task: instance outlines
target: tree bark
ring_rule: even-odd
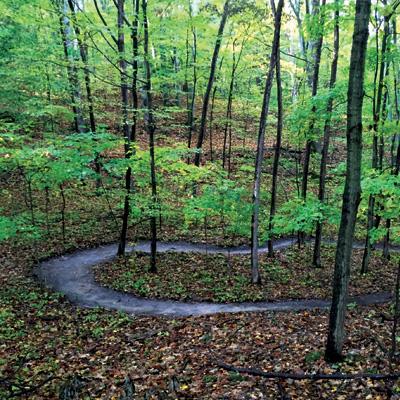
[[[156,217],[155,212],[157,200],[157,187],[155,171],[154,140],[155,124],[153,116],[151,86],[151,73],[150,69],[148,43],[149,45],[147,13],[147,0],[142,0],[143,21],[144,29],[144,50],[146,74],[145,87],[144,89],[146,106],[144,112],[145,128],[149,136],[150,165],[151,173],[152,206],[152,214],[150,218],[151,244],[150,267],[149,271],[153,273],[157,273],[156,261],[157,239]]]
[[[331,115],[333,107],[333,96],[329,100],[327,108],[328,117],[325,122],[324,131],[324,136],[320,169],[319,192],[318,197],[319,201],[323,204],[325,196],[325,187],[328,153],[331,129]],[[339,6],[337,0],[335,2],[335,10],[334,17],[335,21],[334,32],[334,50],[331,68],[330,86],[330,90],[333,90],[336,81],[339,50]],[[315,243],[313,257],[313,265],[319,269],[321,266],[320,254],[322,238],[322,224],[319,220],[316,225]]]
[[[350,263],[358,205],[360,200],[361,190],[362,124],[362,109],[364,92],[363,87],[366,53],[368,37],[368,27],[371,5],[371,0],[356,0],[356,11],[349,74],[347,117],[347,160],[346,179],[343,197],[342,214],[336,253],[333,286],[333,297],[331,309],[325,359],[330,362],[342,361],[342,354],[345,316],[346,312],[350,271]]]
[[[277,63],[279,51],[280,35],[281,19],[284,0],[279,0],[275,16],[274,29],[274,35],[271,53],[270,63],[263,99],[258,136],[256,161],[254,177],[253,200],[253,212],[251,226],[251,258],[252,280],[252,284],[261,284],[261,278],[259,273],[258,258],[258,238],[259,216],[259,196],[261,180],[264,146],[266,124],[274,72]]]
[[[272,180],[271,197],[270,206],[269,225],[268,256],[273,258],[273,239],[274,239],[272,231],[273,229],[273,221],[276,211],[277,183],[278,171],[281,147],[281,143],[283,126],[283,110],[282,87],[281,76],[280,55],[278,50],[276,65],[276,71],[277,97],[278,109],[278,116],[277,131],[275,149],[274,160],[272,174]],[[276,12],[274,8],[273,0],[271,0],[271,5],[274,11],[274,15],[276,18]]]
[[[320,21],[322,32],[321,30],[320,35],[317,40],[315,51],[315,62],[313,71],[312,86],[312,95],[314,98],[317,94],[318,86],[320,65],[324,32],[323,27],[325,20],[325,11],[318,6],[319,12],[317,9],[317,6],[315,6],[312,14],[316,14],[318,11],[320,15]],[[307,138],[306,134],[306,143],[304,161],[302,181],[301,192],[302,199],[306,202],[309,169],[311,152],[313,142],[313,138]],[[301,230],[299,237],[300,245],[304,244],[305,233]],[[314,129],[314,119],[308,131],[312,134]],[[312,113],[315,114],[316,110],[316,106],[313,106]],[[322,7],[325,7],[326,0],[322,0]]]
[[[133,53],[133,68],[132,91],[133,105],[132,124],[125,154],[125,159],[130,159],[132,152],[131,142],[136,140],[137,111],[138,109],[137,81],[138,67],[138,63],[137,59],[138,55],[138,34],[139,12],[139,0],[133,0],[134,19],[132,25]],[[133,192],[132,171],[131,167],[128,165],[125,178],[125,187],[126,193],[124,203],[124,211],[121,231],[117,255],[122,257],[125,253],[126,242],[128,226],[128,221],[130,210],[130,196]]]
[[[187,101],[187,115],[188,137],[188,149],[191,149],[192,135],[194,128],[195,104],[195,100],[197,81],[197,38],[196,29],[193,25],[192,8],[192,4],[191,0],[188,0],[189,14],[190,22],[190,26],[193,38],[192,51],[193,84],[191,85],[188,84],[187,77],[186,79]],[[187,48],[186,63],[186,77],[189,66],[189,31],[188,29],[186,43]],[[190,163],[190,156],[188,156],[187,162]]]
[[[70,38],[71,34],[71,28],[69,20],[67,16],[69,7],[67,1],[63,0],[63,10],[56,10],[59,14],[60,28],[64,52],[64,57],[67,64],[67,72],[69,84],[69,88],[74,116],[75,131],[81,133],[86,131],[86,125],[82,113],[80,105],[82,100],[77,70],[72,64],[74,60],[73,51],[74,53],[73,43]]]
[[[88,63],[87,47],[85,43],[80,36],[81,34],[79,25],[77,20],[76,15],[75,9],[72,0],[68,0],[68,4],[71,11],[73,24],[79,48],[81,59],[84,66],[83,68],[84,72],[86,91],[89,110],[90,129],[93,134],[96,133],[96,125],[94,113],[94,103],[92,93],[90,74]],[[95,158],[95,169],[98,176],[96,180],[96,189],[99,190],[101,185],[101,165],[99,159],[99,155],[100,154],[96,153]]]
[[[380,157],[378,155],[378,136],[379,124],[381,117],[382,93],[383,93],[386,59],[386,53],[387,41],[389,34],[389,16],[384,16],[384,34],[382,38],[381,53],[381,58],[378,83],[378,87],[374,92],[374,113],[373,118],[374,122],[373,127],[373,149],[372,169],[378,170],[382,169],[379,161]],[[361,274],[367,273],[369,265],[372,248],[370,234],[374,221],[375,196],[370,193],[367,220],[367,231],[361,270]],[[382,156],[383,158],[383,151]]]
[[[214,50],[211,66],[210,75],[206,91],[203,102],[201,121],[198,138],[197,144],[197,148],[198,152],[195,156],[195,165],[199,167],[200,165],[201,156],[200,151],[201,151],[205,135],[208,106],[211,92],[214,81],[216,67],[219,51],[221,45],[223,32],[225,26],[229,11],[229,6],[230,0],[226,0],[225,3],[223,13],[220,24],[217,38]]]

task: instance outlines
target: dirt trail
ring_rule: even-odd
[[[122,293],[102,286],[95,281],[91,267],[98,263],[110,261],[114,258],[117,250],[116,243],[96,248],[81,250],[42,262],[34,271],[36,277],[41,276],[44,283],[56,291],[63,293],[73,302],[80,307],[91,308],[98,306],[134,314],[177,316],[200,315],[222,312],[277,311],[281,310],[320,309],[330,307],[330,301],[319,299],[278,301],[274,302],[249,302],[224,304],[220,303],[163,301],[137,298],[131,294]],[[233,254],[249,254],[251,249],[247,246],[242,246],[229,249],[216,246],[183,242],[173,242],[169,243],[159,242],[156,249],[161,252],[170,251],[188,252],[186,251]],[[355,303],[362,305],[392,301],[392,293],[377,293],[349,299],[349,303]],[[274,249],[282,249],[294,244],[294,238],[275,240]],[[135,247],[129,246],[126,251],[136,250],[150,252],[150,242],[145,241],[138,243]],[[260,246],[260,252],[268,251],[266,246]]]

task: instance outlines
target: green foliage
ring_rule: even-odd
[[[274,234],[281,235],[286,235],[300,231],[311,234],[315,228],[316,221],[322,222],[324,220],[328,220],[332,223],[338,223],[339,216],[335,209],[326,203],[322,204],[314,195],[310,194],[305,202],[300,198],[295,198],[285,203],[279,210],[274,219]],[[264,242],[268,237],[268,232],[261,237]]]

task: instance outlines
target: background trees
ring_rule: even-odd
[[[273,3],[266,5],[264,1],[178,0],[147,1],[142,4],[120,0],[17,1],[5,0],[0,6],[1,141],[0,178],[5,183],[9,177],[22,177],[16,201],[2,209],[3,226],[10,227],[4,237],[15,237],[25,223],[24,233],[32,242],[55,231],[65,243],[78,232],[77,224],[92,206],[101,209],[101,218],[109,218],[110,228],[121,234],[118,254],[123,255],[127,238],[149,237],[149,220],[154,247],[152,267],[155,271],[155,236],[188,235],[190,239],[231,243],[249,243],[253,239],[252,281],[258,284],[257,249],[261,242],[269,241],[272,258],[274,237],[298,234],[316,236],[314,266],[322,267],[320,252],[322,235],[335,240],[339,228],[345,177],[356,171],[345,159],[346,138],[348,80],[355,4],[337,1]],[[395,12],[398,2],[374,4],[367,45],[365,85],[356,91],[365,93],[362,140],[365,150],[361,156],[360,176],[362,191],[358,213],[353,213],[356,239],[366,239],[365,274],[368,256],[374,242],[385,239],[386,257],[390,238],[394,241],[398,238],[399,154],[398,56]],[[78,189],[93,201],[81,207],[71,206]],[[323,143],[321,155],[317,151],[319,143]],[[276,25],[281,9],[281,25]],[[349,237],[340,243],[349,245]]]

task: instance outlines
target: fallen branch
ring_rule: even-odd
[[[15,382],[5,378],[0,379],[0,386],[4,386],[11,393],[5,398],[10,399],[14,397],[21,397],[33,392],[40,388],[49,382],[55,379],[61,379],[58,377],[53,375],[48,377],[39,383],[35,385],[24,383]],[[12,390],[14,386],[21,391],[16,392]]]
[[[396,379],[400,377],[400,372],[396,373],[386,374],[303,374],[281,373],[267,372],[263,371],[237,367],[233,366],[217,361],[212,361],[212,363],[224,369],[231,371],[242,373],[246,373],[250,375],[257,376],[261,376],[265,378],[273,378],[299,380],[309,379],[312,380],[337,380],[356,379],[367,378],[373,380],[392,380]]]

